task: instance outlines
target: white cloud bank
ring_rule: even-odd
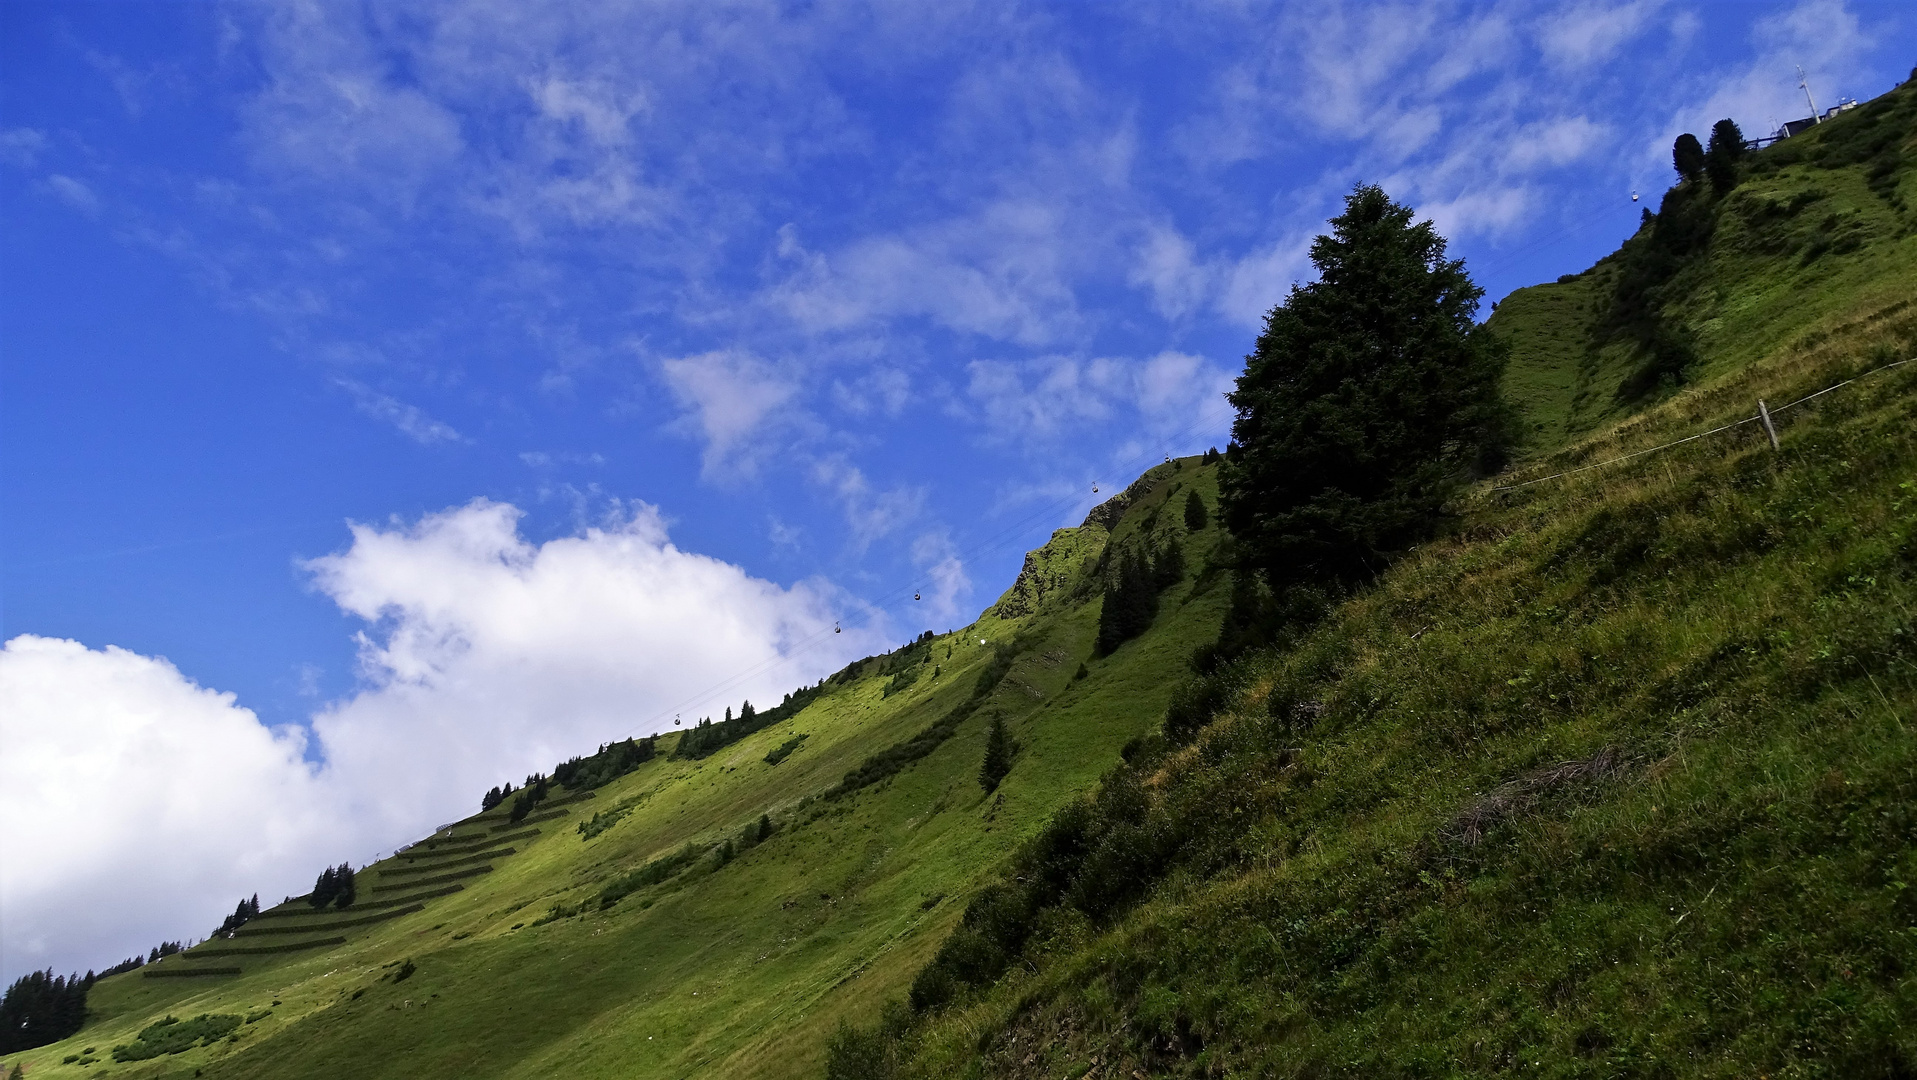
[[[304,890],[320,867],[348,858],[357,863],[475,809],[480,792],[616,738],[670,726],[674,708],[692,717],[747,698],[764,704],[877,644],[865,633],[832,634],[836,594],[820,583],[777,586],[733,565],[674,547],[656,509],[643,505],[581,533],[534,544],[520,535],[516,507],[478,499],[406,525],[356,526],[348,549],[305,564],[318,590],[370,625],[360,636],[362,688],[314,715],[310,729],[320,765],[309,763],[304,729],[270,730],[230,695],[199,686],[163,659],[29,635],[14,637],[0,653],[0,811],[10,825],[6,858],[0,865],[0,978],[48,965],[60,971],[102,967],[160,941],[206,934],[239,897],[258,891],[264,902]]]
[[[6,981],[31,968],[102,968],[160,941],[207,933],[240,896],[291,884],[308,862],[324,859],[318,778],[303,760],[304,738],[300,731],[270,731],[229,695],[198,686],[167,662],[113,647],[93,651],[75,641],[20,635],[0,649],[0,790],[8,835],[0,875],[0,949]]]

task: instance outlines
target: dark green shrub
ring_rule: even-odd
[[[115,1046],[112,1051],[113,1058],[120,1062],[145,1060],[160,1056],[183,1053],[197,1045],[209,1046],[230,1034],[242,1024],[242,1018],[236,1014],[202,1014],[183,1022],[169,1015],[142,1030],[133,1043]]]
[[[767,753],[763,759],[766,764],[773,765],[779,764],[798,748],[810,735],[801,733],[785,741]]]

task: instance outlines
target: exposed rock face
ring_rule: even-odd
[[[1036,611],[1045,597],[1069,586],[1082,568],[1096,559],[1103,549],[1107,534],[1106,527],[1089,525],[1056,530],[1045,545],[1027,553],[1017,579],[995,605],[993,611],[1000,618],[1016,618]]]
[[[1123,491],[1095,507],[1088,514],[1083,525],[1098,525],[1108,530],[1113,528],[1133,502],[1156,485],[1160,477],[1153,475],[1159,471],[1155,467],[1138,478]]]

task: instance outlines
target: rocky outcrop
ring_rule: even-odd
[[[1045,545],[1027,553],[1019,575],[1013,584],[1001,597],[992,610],[1000,618],[1015,618],[1035,612],[1045,598],[1070,586],[1082,567],[1096,560],[1103,549],[1108,530],[1104,526],[1089,525],[1056,530]]]

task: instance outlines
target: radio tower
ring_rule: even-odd
[[[1811,116],[1814,123],[1821,124],[1821,116],[1818,111],[1811,93],[1804,70],[1798,64],[1797,69],[1800,78],[1799,87],[1804,90],[1811,110]]]

